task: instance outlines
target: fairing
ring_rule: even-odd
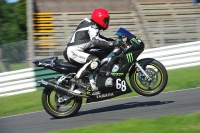
[[[134,35],[130,33],[130,32],[123,28],[120,28],[116,33],[117,36],[125,36],[130,42],[131,43],[129,48],[127,49],[122,53],[111,58],[111,60],[107,63],[102,66],[98,74],[96,81],[98,88],[103,93],[115,92],[116,90],[116,85],[118,80],[123,81],[125,81],[124,85],[126,86],[126,90],[124,91],[122,91],[118,94],[123,94],[131,92],[131,88],[129,85],[129,81],[126,80],[127,75],[126,75],[130,69],[133,70],[135,69],[131,69],[134,65],[139,55],[143,52],[144,48],[144,44],[141,40],[139,44],[138,44],[129,40],[134,39],[139,39]],[[115,72],[112,72],[112,67],[113,69],[114,64],[118,64],[119,69]],[[112,83],[114,83],[110,86],[106,86],[106,82],[109,78],[112,79]],[[114,95],[115,97],[115,94]]]

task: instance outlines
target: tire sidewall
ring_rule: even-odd
[[[49,88],[44,88],[42,95],[42,103],[43,107],[48,114],[55,118],[64,118],[74,116],[80,109],[82,105],[82,98],[80,97],[74,97],[75,99],[75,103],[73,104],[75,104],[73,108],[69,111],[65,113],[61,113],[57,112],[52,109],[51,108],[49,104],[48,106],[48,102],[47,97],[49,97],[48,95],[50,94],[52,90],[48,89]]]
[[[143,96],[154,96],[162,92],[166,86],[168,81],[168,74],[166,69],[163,64],[162,64],[158,61],[157,60],[153,60],[153,61],[149,63],[156,65],[162,72],[163,76],[163,80],[164,80],[161,86],[157,89],[156,90],[156,91],[152,93],[148,92],[145,92],[139,89],[134,82],[136,80],[135,77],[137,77],[133,74],[135,74],[135,70],[134,72],[130,74],[130,82],[134,90],[139,94]]]

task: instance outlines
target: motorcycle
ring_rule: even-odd
[[[167,84],[168,80],[168,75],[166,70],[163,64],[157,60],[152,58],[145,58],[137,60],[138,56],[144,51],[144,44],[141,39],[137,37],[124,28],[120,28],[116,33],[117,37],[114,42],[115,47],[111,50],[95,49],[89,49],[87,52],[98,57],[101,61],[101,65],[92,73],[83,78],[84,82],[89,82],[91,86],[87,89],[81,88],[74,83],[69,81],[74,77],[78,71],[83,65],[75,65],[68,62],[59,62],[57,57],[53,57],[32,61],[36,66],[45,68],[50,69],[62,74],[60,77],[56,77],[54,81],[43,79],[37,82],[44,87],[42,95],[42,104],[44,108],[47,113],[55,118],[64,118],[74,116],[78,112],[81,107],[83,102],[83,98],[86,98],[86,103],[96,102],[99,101],[104,100],[122,95],[132,92],[132,90],[143,96],[154,96],[158,94],[163,91]]]

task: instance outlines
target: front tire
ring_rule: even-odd
[[[148,81],[139,69],[137,69],[130,74],[130,82],[134,90],[139,94],[143,96],[154,96],[162,92],[166,86],[168,81],[168,76],[167,72],[165,68],[160,62],[156,60],[153,60],[146,65],[147,66],[142,66],[143,68],[146,72],[152,79],[151,81]]]
[[[63,102],[58,102],[59,100],[57,99],[62,98],[66,98],[66,95],[59,94],[53,90],[46,88],[44,88],[42,95],[42,104],[46,112],[50,115],[55,118],[64,118],[74,116],[79,110],[82,104],[82,98],[80,97],[72,97],[68,100],[64,100]]]

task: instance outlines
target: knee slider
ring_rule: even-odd
[[[97,58],[95,58],[95,60],[94,58],[90,64],[90,68],[93,70],[97,68],[100,64],[100,60]]]

